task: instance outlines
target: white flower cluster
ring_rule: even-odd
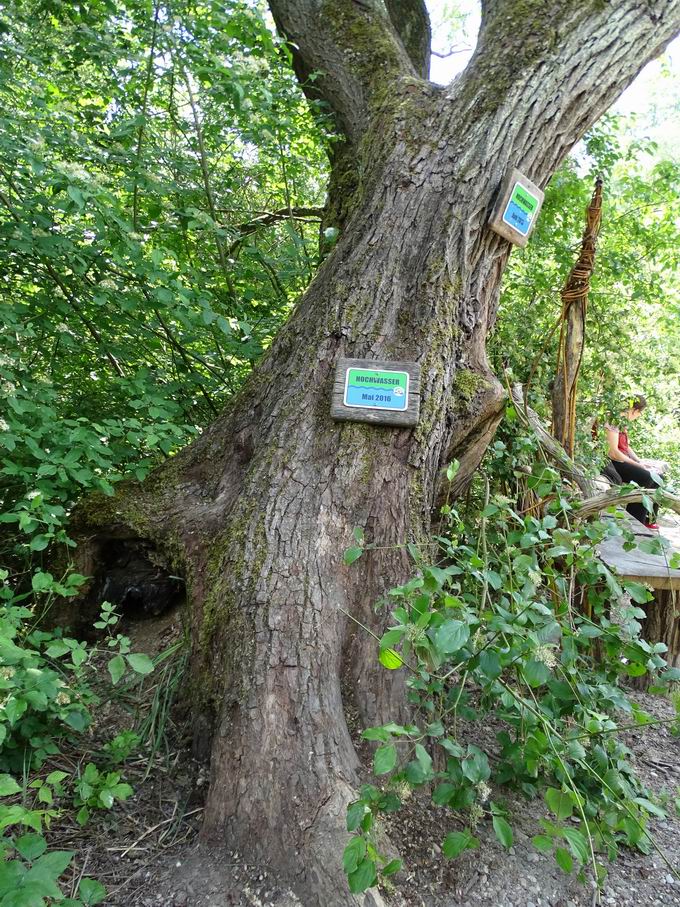
[[[481,781],[477,786],[477,795],[480,802],[483,803],[487,802],[491,794],[491,788],[485,781]]]
[[[4,432],[9,430],[9,424],[4,419],[0,418],[0,431]]]
[[[538,645],[533,653],[534,660],[541,662],[550,669],[553,669],[557,666],[558,662],[554,646],[548,645]]]
[[[405,802],[412,797],[412,789],[410,785],[405,781],[401,781],[395,788],[395,792],[401,801]]]

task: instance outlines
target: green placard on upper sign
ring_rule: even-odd
[[[346,370],[344,397],[344,405],[350,407],[398,411],[405,411],[408,407],[409,385],[409,372],[399,371],[377,370],[351,367]]]
[[[539,199],[530,192],[521,183],[516,182],[509,201],[502,216],[503,221],[524,236],[528,234],[536,211],[539,205]]]

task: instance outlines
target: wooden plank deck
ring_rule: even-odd
[[[598,554],[602,561],[624,579],[641,581],[658,590],[680,590],[680,569],[671,569],[668,564],[671,553],[680,549],[680,523],[674,518],[665,517],[660,524],[659,535],[667,539],[671,546],[664,555],[649,554],[636,548],[626,552],[623,547],[623,539],[618,537],[607,539],[598,546]],[[654,536],[658,533],[649,530],[636,520],[628,519],[628,526],[638,538]]]

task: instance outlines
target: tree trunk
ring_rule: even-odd
[[[345,618],[345,611],[381,633],[373,605],[388,588],[406,578],[412,568],[401,544],[425,539],[441,470],[455,457],[462,463],[453,492],[470,480],[500,417],[505,395],[486,363],[485,340],[494,320],[500,281],[510,248],[485,226],[506,168],[515,165],[543,186],[565,153],[641,67],[673,35],[679,3],[656,3],[654,21],[629,0],[614,11],[599,2],[578,3],[528,4],[519,24],[510,3],[487,3],[478,51],[464,74],[446,91],[418,78],[397,32],[379,3],[368,0],[271,0],[278,26],[294,41],[297,72],[323,71],[313,85],[328,101],[355,157],[352,205],[345,206],[340,241],[241,392],[202,437],[138,487],[126,489],[103,512],[91,501],[76,518],[91,550],[112,537],[148,539],[187,580],[197,743],[211,752],[211,777],[203,837],[256,855],[293,880],[306,905],[343,906],[351,902],[341,871],[345,806],[355,790],[357,761],[343,711],[343,696],[351,696],[364,725],[400,717],[404,710],[401,673],[379,669],[375,643]],[[423,370],[420,424],[412,430],[331,421],[329,414],[333,373],[338,357],[416,360]],[[348,568],[341,559],[357,525],[378,547]],[[644,41],[633,64],[630,42]]]

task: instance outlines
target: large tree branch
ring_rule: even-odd
[[[476,51],[464,74],[451,87],[449,95],[467,102],[475,116],[493,114],[496,125],[507,134],[509,148],[515,143],[513,162],[543,186],[559,163],[583,133],[607,109],[649,61],[659,55],[680,29],[680,0],[529,0],[520,4],[512,0],[484,0],[481,31]],[[547,131],[552,135],[549,143],[543,140]]]
[[[639,503],[646,497],[652,498],[659,504],[672,510],[680,515],[680,496],[664,489],[653,492],[646,488],[633,489],[628,487],[624,490],[618,487],[584,499],[575,508],[576,516],[584,519],[598,515],[602,511],[612,507],[622,508],[632,503]]]
[[[390,18],[412,62],[417,73],[423,78],[429,78],[431,49],[431,26],[429,16],[424,0],[384,0]]]
[[[404,73],[413,73],[413,65],[380,0],[269,0],[269,5],[279,31],[290,41],[295,71],[307,96],[314,99],[322,99],[330,105],[339,127],[354,146],[358,144],[369,120],[370,106],[376,94]]]

